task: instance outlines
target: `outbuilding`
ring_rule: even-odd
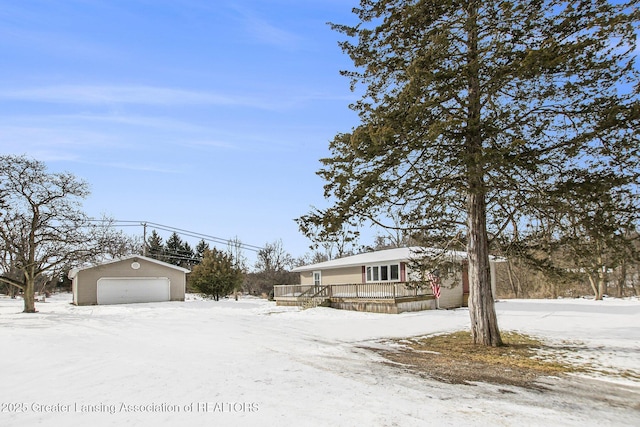
[[[95,305],[137,303],[172,301],[184,301],[185,295],[187,269],[143,256],[135,255],[83,268],[70,270],[69,277],[72,281],[73,303],[77,305]]]

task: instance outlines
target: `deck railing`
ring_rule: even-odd
[[[351,298],[374,299],[390,299],[432,295],[431,288],[424,288],[420,289],[413,286],[409,286],[404,282],[395,282],[393,283],[371,283],[349,284],[338,284],[322,286],[312,285],[274,285],[274,297],[277,298],[304,298],[308,295],[313,295],[321,290],[322,296],[326,298]]]
[[[315,285],[274,285],[274,298],[283,297],[297,297],[303,294],[308,292]]]

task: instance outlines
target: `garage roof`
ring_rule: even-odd
[[[185,273],[191,273],[188,269],[171,264],[160,261],[156,259],[143,256],[139,255],[131,255],[128,256],[103,262],[86,266],[85,267],[75,268],[71,270],[68,275],[69,279],[73,279],[77,274],[80,271],[114,263],[123,261],[136,259],[143,260],[177,270],[181,271]]]

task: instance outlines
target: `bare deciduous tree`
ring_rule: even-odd
[[[24,298],[24,313],[35,313],[35,288],[38,280],[57,277],[67,268],[94,259],[96,255],[122,251],[123,247],[118,242],[121,236],[102,222],[93,222],[80,208],[80,201],[89,194],[88,184],[69,173],[48,173],[45,163],[23,156],[0,156],[0,196],[4,202],[1,207],[0,240],[3,272],[0,280],[21,290]]]

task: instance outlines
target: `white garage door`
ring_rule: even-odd
[[[147,277],[143,278],[102,278],[97,281],[97,303],[102,305],[107,304],[117,304],[170,301],[170,282],[168,278]]]

